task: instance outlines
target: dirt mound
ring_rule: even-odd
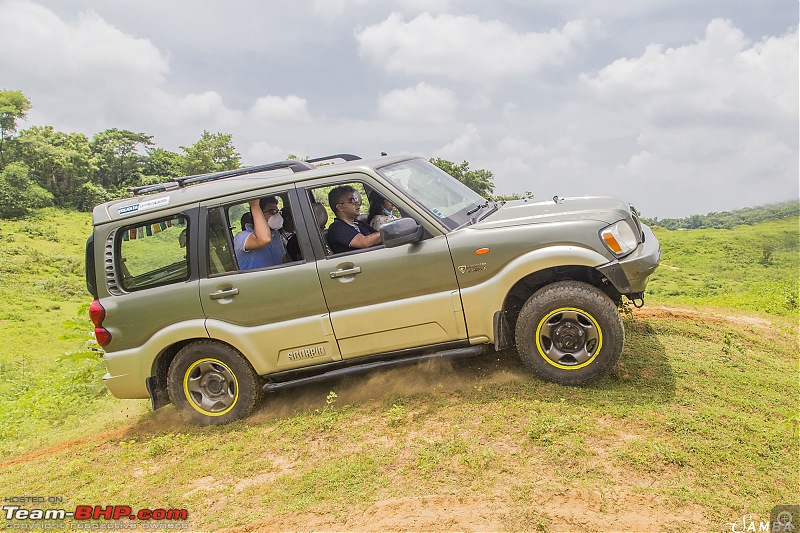
[[[721,324],[746,325],[754,326],[762,328],[770,328],[773,324],[768,320],[761,318],[749,316],[739,316],[720,314],[707,311],[701,311],[684,308],[678,308],[659,306],[649,306],[635,310],[635,316],[639,318],[660,318],[665,317],[692,320],[696,320],[701,319],[705,322]]]

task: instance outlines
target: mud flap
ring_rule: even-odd
[[[171,403],[167,391],[158,388],[156,378],[155,376],[151,376],[146,379],[146,385],[151,401],[152,410],[154,411]]]
[[[508,323],[505,312],[501,310],[496,312],[493,316],[494,344],[495,350],[498,351],[513,346],[514,340],[514,332]]]

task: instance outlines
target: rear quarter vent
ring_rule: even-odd
[[[94,240],[93,235],[90,235],[86,242],[85,261],[85,277],[87,290],[94,298],[98,298],[95,263],[94,246]]]

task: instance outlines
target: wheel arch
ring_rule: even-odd
[[[247,357],[237,348],[229,343],[216,339],[210,339],[206,337],[196,337],[182,340],[174,343],[162,350],[153,362],[150,376],[147,381],[147,386],[154,411],[171,403],[168,392],[167,383],[169,369],[177,354],[180,350],[189,344],[200,341],[212,341],[231,348],[241,354],[247,361]]]
[[[580,265],[570,265],[546,268],[529,274],[516,281],[506,293],[501,310],[497,311],[494,318],[495,330],[495,347],[501,349],[514,345],[514,332],[519,314],[526,301],[537,291],[546,286],[559,281],[580,281],[596,287],[605,293],[615,304],[620,305],[622,296],[609,281],[596,268]]]

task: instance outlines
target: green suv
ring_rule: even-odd
[[[595,381],[613,367],[623,348],[624,332],[618,308],[624,296],[641,306],[647,281],[660,260],[660,243],[627,202],[611,197],[557,198],[542,203],[529,200],[491,203],[421,157],[382,157],[370,160],[342,154],[308,161],[292,160],[213,174],[178,178],[166,183],[132,189],[134,197],[98,205],[93,212],[93,230],[86,247],[86,285],[94,297],[90,310],[98,343],[105,349],[106,386],[118,398],[151,398],[154,410],[172,402],[186,420],[200,424],[219,424],[248,416],[268,391],[350,372],[437,357],[466,357],[514,346],[525,365],[540,378],[572,386]],[[337,206],[329,206],[329,192],[344,185],[354,194],[352,200],[382,197],[389,222],[380,227],[379,244],[333,254],[327,234]],[[237,244],[258,199],[266,199],[281,216],[269,218],[272,239],[282,239],[277,264],[248,269],[241,267]]]

